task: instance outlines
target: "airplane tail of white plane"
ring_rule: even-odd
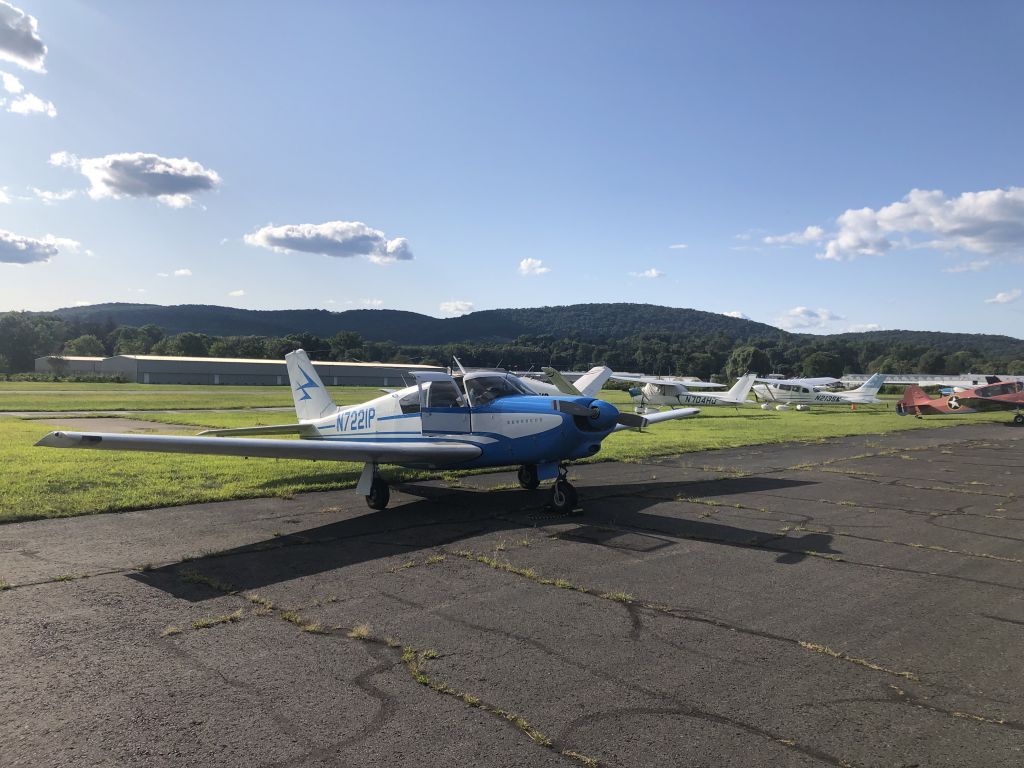
[[[579,377],[574,384],[579,391],[585,396],[590,397],[596,397],[604,385],[612,375],[612,370],[604,366],[599,366],[591,369],[586,373]]]
[[[758,374],[748,373],[738,379],[735,385],[723,395],[722,400],[741,402],[746,401],[756,378]]]
[[[859,387],[847,393],[848,394],[856,393],[861,395],[876,396],[887,377],[885,374],[875,373]]]
[[[307,421],[317,419],[336,411],[337,407],[328,393],[304,350],[300,349],[287,354],[286,361],[288,374],[297,416],[300,421]]]

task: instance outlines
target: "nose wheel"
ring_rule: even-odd
[[[576,508],[578,504],[578,495],[575,488],[566,478],[567,468],[562,465],[559,469],[559,474],[552,487],[550,505],[554,513],[564,515],[571,514]]]

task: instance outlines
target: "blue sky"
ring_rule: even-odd
[[[221,304],[259,309],[385,307],[442,315],[476,309],[599,301],[645,302],[727,312],[801,331],[834,332],[871,327],[1022,334],[1024,267],[1024,167],[1020,45],[1024,8],[1020,3],[610,3],[594,2],[152,3],[69,0],[0,0],[0,307],[43,310],[100,301]]]

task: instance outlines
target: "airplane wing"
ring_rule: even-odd
[[[370,440],[293,440],[228,437],[146,435],[72,432],[56,431],[45,435],[36,445],[41,447],[141,451],[299,459],[310,459],[398,464],[446,464],[472,460],[481,454],[481,448],[468,443],[418,439],[405,442],[389,442]]]
[[[624,423],[620,423],[611,431],[616,432],[628,429],[641,429],[646,426],[663,421],[693,417],[700,413],[700,409],[696,408],[679,408],[671,410],[647,414],[642,417],[642,423],[636,424]]]
[[[725,388],[726,385],[709,382],[697,381],[691,381],[667,378],[651,377],[635,374],[612,373],[611,378],[622,381],[650,384],[680,386],[687,389],[692,388],[702,388],[706,389],[719,388]]]
[[[804,378],[784,379],[762,378],[756,378],[755,382],[774,384],[783,384],[798,385],[810,387],[823,386],[836,383],[841,380],[833,377],[818,377],[816,378]]]

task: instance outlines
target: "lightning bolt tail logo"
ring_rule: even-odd
[[[302,391],[302,397],[298,400],[307,400],[312,399],[307,389],[314,388],[320,388],[312,379],[307,372],[300,367],[297,368],[305,379],[304,383],[299,385],[296,389],[296,391]]]

